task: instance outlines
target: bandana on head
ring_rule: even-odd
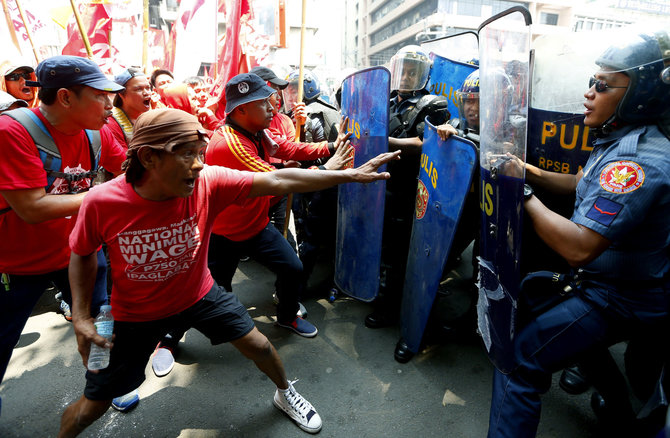
[[[181,110],[169,108],[148,111],[140,115],[136,121],[134,128],[134,133],[129,145],[128,150],[129,154],[143,146],[147,146],[156,149],[161,149],[171,153],[176,145],[193,141],[199,141],[208,142],[208,136],[206,132],[198,121],[196,117]]]

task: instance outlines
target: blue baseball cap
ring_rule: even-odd
[[[89,59],[75,56],[60,55],[49,58],[40,63],[35,71],[37,81],[26,81],[26,85],[35,87],[50,88],[65,88],[77,85],[85,85],[100,90],[110,92],[118,92],[124,90],[124,87],[108,79],[101,71],[97,64]]]
[[[126,69],[119,74],[114,77],[114,82],[121,86],[125,87],[126,83],[131,79],[135,77],[146,77],[145,73],[139,68],[131,67]]]
[[[277,91],[267,85],[265,80],[261,79],[258,75],[250,73],[243,73],[235,76],[229,80],[225,87],[226,108],[225,110],[226,114],[231,113],[237,106],[254,101],[265,99]]]

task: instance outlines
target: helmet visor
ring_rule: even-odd
[[[390,63],[391,81],[391,90],[397,90],[401,92],[409,92],[423,89],[426,85],[430,70],[430,61],[424,56],[418,56],[415,58],[410,57],[408,53],[401,56],[393,56]]]

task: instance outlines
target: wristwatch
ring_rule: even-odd
[[[528,200],[529,199],[533,196],[534,192],[534,189],[528,184],[524,184],[524,193],[523,191],[524,197],[524,201]]]

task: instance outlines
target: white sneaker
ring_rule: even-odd
[[[299,427],[305,431],[313,434],[319,432],[322,427],[322,421],[319,415],[311,404],[298,393],[296,391],[292,385],[298,380],[288,382],[288,389],[284,392],[277,389],[274,396],[273,402],[276,407],[288,415]]]
[[[170,349],[163,347],[159,347],[161,348],[157,348],[152,358],[152,368],[154,372],[157,377],[162,377],[170,373],[174,366],[175,362],[174,357]]]

